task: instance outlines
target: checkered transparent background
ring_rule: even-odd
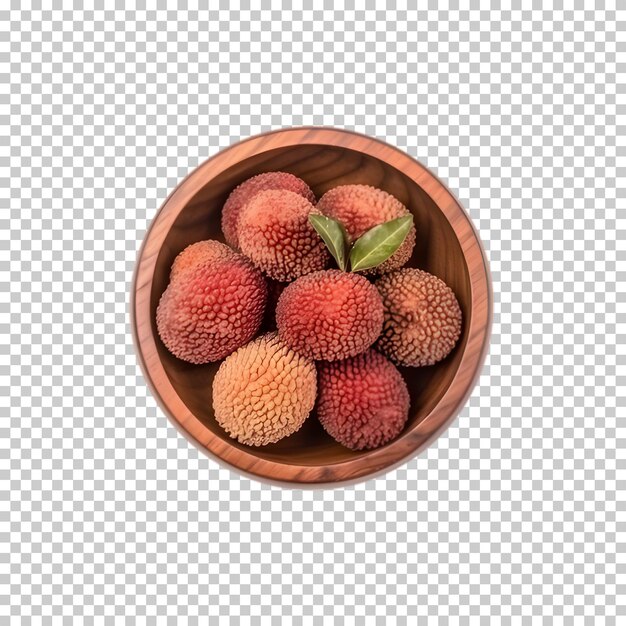
[[[618,516],[626,522],[616,469],[626,467],[616,417],[624,412],[624,328],[618,334],[618,304],[624,321],[624,215],[624,204],[625,108],[625,11],[607,9],[541,10],[538,2],[516,3],[516,10],[454,9],[411,11],[386,8],[342,9],[320,0],[316,10],[250,10],[223,2],[221,11],[123,10],[120,2],[98,3],[108,10],[38,10],[21,3],[1,12],[1,29],[2,375],[0,623],[36,623],[168,623],[211,616],[238,623],[414,623],[417,615],[441,624],[510,623],[617,624],[626,619],[617,573],[625,583],[626,560],[618,539]],[[491,351],[473,395],[450,430],[417,459],[377,480],[335,490],[294,490],[262,485],[217,466],[176,433],[157,407],[137,366],[129,325],[129,291],[137,250],[156,209],[179,180],[207,157],[240,139],[275,127],[320,124],[351,128],[389,141],[426,163],[459,195],[483,238],[493,271],[495,310]]]

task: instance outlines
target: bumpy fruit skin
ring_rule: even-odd
[[[375,226],[410,213],[402,203],[389,193],[368,185],[342,185],[334,188],[325,193],[320,199],[317,205],[318,210],[325,215],[341,222],[345,228],[351,243]],[[384,274],[403,266],[410,259],[415,243],[416,231],[413,225],[403,243],[391,257],[378,266],[364,272],[370,274]]]
[[[294,175],[283,172],[268,172],[253,177],[245,181],[235,188],[228,198],[222,210],[222,228],[226,241],[235,248],[239,247],[237,229],[240,213],[243,206],[259,192],[272,189],[287,190],[295,193],[305,198],[311,203],[315,204],[315,195],[304,181]]]
[[[454,293],[442,280],[422,270],[411,268],[407,268],[384,276],[377,280],[376,285],[383,299],[385,314],[383,332],[377,344],[378,349],[399,365],[418,367],[431,365],[445,358],[451,351],[460,337],[462,322],[462,313]]]
[[[276,333],[268,333],[239,349],[222,363],[213,381],[213,406],[216,420],[232,438],[250,446],[261,446],[276,442],[296,432],[302,425],[314,407],[317,389],[315,365],[312,361],[296,353],[280,340]]]
[[[195,250],[186,249],[181,263],[174,261],[170,283],[162,295],[157,310],[156,319],[158,332],[163,342],[170,352],[180,359],[196,364],[211,362],[221,359],[252,339],[258,331],[263,318],[267,295],[267,286],[261,273],[243,256],[233,252],[229,253],[213,246],[205,246],[205,252],[211,247],[216,254],[200,254],[201,246],[196,244]],[[192,263],[194,255],[196,263]]]
[[[240,214],[238,227],[239,245],[242,252],[251,259],[253,263],[270,277],[278,281],[290,281],[304,275],[327,267],[330,259],[326,246],[309,221],[309,214],[318,212],[309,200],[293,192],[282,190],[270,190],[258,193],[243,208]]]
[[[333,360],[346,358],[363,352],[375,342],[381,332],[383,319],[382,301],[375,287],[362,276],[337,270],[328,270],[313,273],[296,280],[285,289],[279,299],[276,311],[276,318],[279,335],[293,349],[316,360]]]
[[[372,449],[384,445],[399,435],[407,421],[410,399],[406,384],[397,368],[382,355],[372,349],[355,357],[339,361],[318,364],[318,382],[319,392],[317,404],[317,415],[323,427],[336,441],[353,450]]]
[[[171,267],[170,280],[177,276],[181,272],[194,267],[203,262],[210,263],[217,262],[229,257],[233,257],[237,254],[231,248],[215,240],[203,240],[190,245],[177,255]]]

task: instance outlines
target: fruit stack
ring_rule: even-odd
[[[383,190],[365,185],[342,185],[325,192],[318,201],[306,182],[287,172],[267,172],[248,179],[232,191],[222,210],[222,228],[227,245],[214,240],[194,242],[177,256],[171,268],[170,281],[158,304],[156,324],[162,343],[175,357],[198,365],[223,360],[213,380],[212,397],[215,419],[230,437],[250,446],[269,445],[296,432],[313,412],[331,438],[353,450],[368,450],[387,444],[401,434],[408,418],[410,401],[407,386],[397,366],[414,367],[429,366],[447,357],[461,336],[462,312],[453,292],[442,280],[420,269],[404,267],[413,254],[416,231],[412,215],[400,201]]]

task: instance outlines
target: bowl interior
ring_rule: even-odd
[[[425,193],[417,183],[392,166],[366,154],[337,146],[297,145],[274,149],[241,161],[214,178],[209,175],[206,182],[181,212],[167,235],[157,260],[151,294],[151,318],[160,358],[173,387],[192,413],[216,436],[232,445],[267,460],[298,465],[317,466],[338,463],[369,454],[365,452],[353,452],[336,443],[323,430],[315,417],[311,416],[299,432],[275,444],[257,448],[245,446],[229,438],[216,422],[212,410],[212,381],[220,363],[199,366],[186,363],[172,356],[158,339],[155,321],[157,303],[169,280],[169,270],[176,255],[189,244],[208,238],[223,240],[220,226],[221,208],[231,190],[246,179],[258,173],[278,170],[290,172],[306,181],[318,198],[329,189],[338,185],[360,183],[379,187],[394,195],[409,208],[415,217],[417,240],[413,256],[409,265],[423,269],[443,279],[455,292],[463,312],[464,320],[461,338],[454,350],[445,360],[433,366],[420,368],[401,368],[411,395],[411,409],[405,432],[411,429],[426,416],[444,395],[458,368],[467,339],[471,297],[469,272],[458,239],[449,223],[432,198]]]

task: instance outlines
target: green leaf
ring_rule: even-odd
[[[347,267],[347,235],[343,225],[339,222],[326,216],[315,214],[309,214],[309,220],[317,232],[321,237],[341,270],[345,271]]]
[[[411,228],[413,221],[413,215],[406,215],[374,227],[361,236],[353,245],[350,255],[351,268],[353,272],[365,270],[378,266],[392,256],[404,241]]]

